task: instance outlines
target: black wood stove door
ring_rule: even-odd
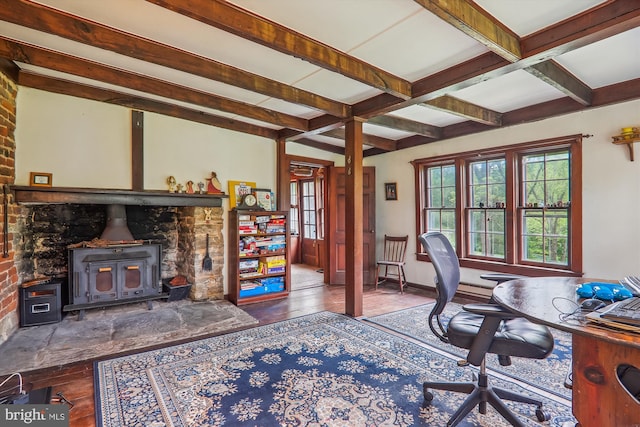
[[[89,273],[89,287],[91,300],[87,302],[94,302],[136,297],[144,295],[146,285],[150,283],[148,263],[146,260],[130,260],[122,262],[111,262],[89,263],[88,267]]]

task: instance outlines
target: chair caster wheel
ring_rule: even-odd
[[[551,416],[549,413],[540,408],[536,409],[535,413],[537,420],[541,422],[548,421],[550,420]]]
[[[426,389],[425,389],[423,393],[424,399],[424,406],[430,405],[433,399],[434,399],[434,395]]]

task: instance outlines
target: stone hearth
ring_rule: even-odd
[[[86,320],[77,321],[74,316],[66,316],[61,322],[19,329],[5,342],[0,345],[3,358],[0,364],[0,376],[12,373],[63,365],[73,362],[114,356],[121,353],[127,353],[162,344],[168,344],[210,336],[256,325],[259,321],[226,300],[193,302],[188,300],[170,302],[154,301],[150,312],[144,304],[130,304],[104,309],[88,310]]]

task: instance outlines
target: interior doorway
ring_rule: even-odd
[[[326,260],[325,225],[326,221],[326,185],[325,174],[326,170],[324,165],[311,163],[307,161],[290,161],[290,236],[291,242],[290,247],[291,269],[291,290],[304,289],[324,284],[324,271]]]

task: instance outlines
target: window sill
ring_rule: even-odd
[[[514,274],[535,277],[547,276],[566,277],[582,277],[583,273],[562,269],[546,268],[533,266],[514,264],[509,264],[475,259],[461,258],[459,261],[461,267],[494,272]],[[416,255],[418,261],[430,262],[428,255],[424,253],[420,253]]]

